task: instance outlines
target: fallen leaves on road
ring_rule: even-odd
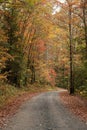
[[[66,107],[67,105],[68,109],[69,107],[70,109],[73,113],[79,117],[81,117],[79,118],[87,123],[87,99],[85,99],[77,95],[72,95],[74,96],[68,94],[70,93],[67,92],[61,92],[60,95],[62,103],[64,103]]]
[[[7,104],[6,104],[1,108],[0,109],[0,128],[1,128],[7,124],[6,122],[9,121],[7,119],[16,113],[18,109],[22,104],[23,102],[28,100],[37,95],[41,93],[55,90],[56,92],[57,88],[53,87],[53,88],[49,86],[41,87],[39,88],[33,85],[32,87],[27,90],[29,91],[22,91],[24,92],[20,91],[20,92],[17,96],[13,97],[10,97],[8,101],[7,99]]]
[[[7,125],[5,124],[8,117],[13,115],[17,112],[16,111],[21,105],[24,101],[26,101],[36,95],[40,93],[26,93],[22,94],[24,93],[20,94],[16,97],[11,99],[10,99],[8,103],[1,109],[0,110],[0,127],[5,126],[3,125]]]

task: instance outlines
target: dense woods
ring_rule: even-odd
[[[69,90],[70,94],[74,94],[74,92],[79,92],[80,94],[87,95],[87,0],[68,0],[64,1],[60,0],[0,0],[0,87],[0,94],[2,94],[3,88],[6,84],[8,84],[15,87],[20,88],[24,87],[25,88],[31,84],[39,84],[36,86],[42,86],[48,85],[66,88]]]

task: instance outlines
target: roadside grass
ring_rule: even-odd
[[[28,94],[39,93],[49,91],[58,90],[56,89],[58,88],[54,87],[47,85],[43,86],[45,85],[40,85],[36,84],[30,85],[30,84],[26,87],[19,88],[12,86],[8,84],[4,84],[0,86],[0,108],[2,108],[11,101],[15,99],[14,98],[18,97],[26,93]]]
[[[10,99],[16,96],[20,93],[20,90],[15,87],[8,84],[3,84],[5,85],[1,85],[0,88],[0,108],[4,106],[7,102],[9,102]]]

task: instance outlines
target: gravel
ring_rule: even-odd
[[[15,116],[10,119],[8,124],[7,124],[6,128],[1,129],[4,130],[87,130],[87,125],[83,122],[77,117],[68,111],[68,109],[64,107],[64,106],[61,102],[58,92],[45,92],[47,93],[40,94],[40,95],[33,98],[29,101],[28,101],[23,104],[15,115]]]

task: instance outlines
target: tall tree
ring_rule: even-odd
[[[69,37],[70,51],[70,94],[74,94],[74,89],[73,76],[73,64],[72,57],[73,59],[72,52],[73,52],[72,47],[73,42],[72,31],[72,0],[69,1],[67,0],[68,6],[69,12],[68,10],[69,16]]]
[[[7,3],[5,7],[5,11],[6,13],[4,15],[5,26],[4,24],[3,28],[5,32],[5,35],[8,37],[7,42],[8,53],[13,57],[13,60],[8,60],[7,62],[6,69],[3,71],[7,71],[9,73],[7,77],[8,81],[12,83],[17,85],[18,87],[19,83],[19,79],[20,63],[22,55],[22,54],[19,42],[20,40],[19,29],[17,21],[18,17],[17,18],[18,11],[16,5],[16,1],[14,1],[10,2],[8,5]]]

